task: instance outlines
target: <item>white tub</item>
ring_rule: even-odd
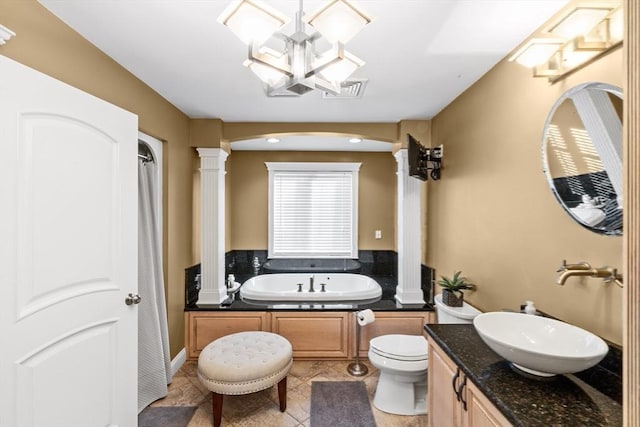
[[[283,273],[279,274],[267,274],[254,277],[244,282],[240,290],[240,296],[244,299],[263,301],[359,301],[380,298],[382,294],[382,290],[379,284],[373,279],[363,275],[344,273],[311,274],[307,273]],[[311,277],[313,280],[313,285],[315,292],[310,292]],[[321,292],[323,283],[325,291]]]

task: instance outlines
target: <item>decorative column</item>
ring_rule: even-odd
[[[197,148],[201,161],[200,173],[201,211],[201,287],[198,300],[198,304],[220,304],[227,296],[224,277],[225,271],[224,253],[225,235],[225,162],[228,155],[222,148]]]
[[[408,175],[408,149],[400,149],[394,155],[397,162],[397,222],[398,270],[398,284],[395,297],[398,302],[404,304],[424,304],[423,293],[421,287],[421,226],[420,222],[421,212],[421,200],[420,181]]]

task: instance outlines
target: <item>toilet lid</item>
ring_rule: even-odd
[[[411,361],[418,360],[427,360],[427,341],[423,336],[401,335],[391,334],[393,335],[385,335],[373,338],[370,342],[370,349],[379,355],[395,359]]]

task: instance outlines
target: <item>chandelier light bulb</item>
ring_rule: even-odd
[[[332,43],[340,42],[345,43],[349,41],[372,20],[363,13],[351,3],[345,0],[333,0],[318,11],[311,15],[306,21]]]
[[[287,24],[290,20],[287,16],[282,14],[268,5],[258,0],[243,0],[232,2],[223,12],[218,19],[219,22],[226,26],[248,46],[253,42],[260,44],[264,43],[268,39],[277,31]]]

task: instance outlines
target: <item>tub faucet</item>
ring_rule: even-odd
[[[315,292],[314,285],[314,275],[310,276],[310,283],[309,292]]]
[[[623,287],[622,280],[622,275],[618,273],[617,269],[610,267],[603,267],[599,268],[587,268],[565,269],[560,275],[557,280],[557,285],[564,285],[568,278],[574,276],[582,276],[602,278],[605,283],[615,283],[618,287]]]

